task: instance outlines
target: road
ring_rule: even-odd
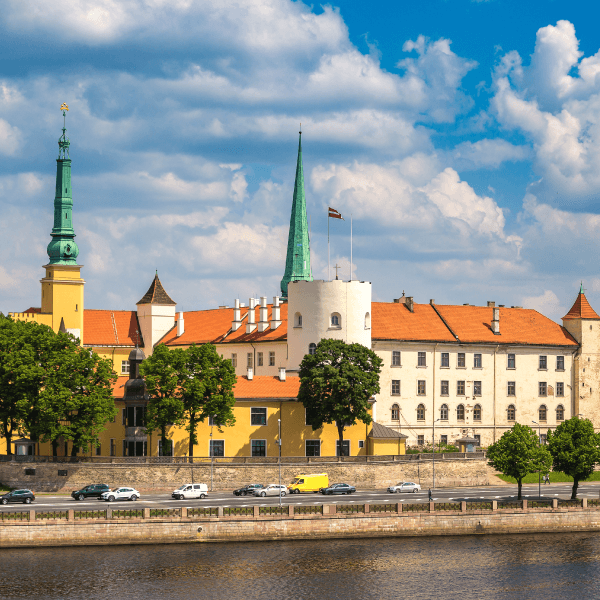
[[[102,509],[109,506],[114,509],[118,507],[155,508],[165,508],[209,506],[265,506],[279,504],[279,497],[236,497],[230,492],[213,492],[205,499],[177,501],[171,498],[169,493],[143,493],[137,502],[121,501],[107,503],[94,499],[75,501],[71,496],[44,494],[38,495],[35,502],[28,506],[19,504],[10,504],[1,507],[0,511],[29,509],[46,510],[66,510],[70,508],[81,510]],[[428,489],[418,493],[402,494],[391,494],[383,490],[360,490],[349,496],[325,496],[318,494],[287,495],[281,499],[281,504],[305,505],[327,503],[339,503],[343,504],[358,503],[382,504],[387,503],[419,503],[428,501]],[[516,500],[518,487],[510,485],[496,485],[496,486],[445,488],[432,490],[433,500],[437,502],[448,502],[489,500]],[[557,483],[543,486],[541,499],[570,498],[571,492],[571,483]],[[585,483],[579,485],[578,498],[598,498],[600,494],[600,483]],[[523,485],[523,499],[538,499],[538,484]]]

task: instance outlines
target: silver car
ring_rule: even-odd
[[[112,502],[116,500],[123,500],[136,501],[140,496],[140,492],[133,488],[129,487],[119,487],[112,490],[102,493],[99,499],[103,501]]]
[[[416,493],[421,490],[421,486],[419,484],[412,482],[400,482],[396,485],[388,487],[387,491],[390,493],[396,493],[409,492]]]
[[[256,489],[254,492],[254,496],[266,497],[267,496],[285,496],[287,493],[287,488],[285,485],[272,484],[260,489]]]

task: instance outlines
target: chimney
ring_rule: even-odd
[[[253,332],[256,328],[255,315],[255,301],[254,297],[249,299],[248,315],[248,319],[246,327],[246,333],[249,334]]]
[[[235,299],[234,306],[234,319],[232,323],[232,331],[235,331],[241,327],[241,318],[240,303],[239,299]]]
[[[185,331],[184,326],[184,319],[183,312],[179,312],[179,317],[177,321],[177,337],[180,337],[184,332]]]
[[[261,297],[260,300],[259,320],[258,329],[259,332],[264,332],[269,326],[268,316],[267,297]]]
[[[406,297],[405,305],[411,313],[414,313],[414,308],[413,297]]]
[[[279,380],[283,382],[284,381],[286,381],[286,371],[284,367],[280,367],[279,370]]]
[[[253,380],[253,369],[252,367],[248,367],[247,372],[247,378],[249,381]]]
[[[495,301],[487,301],[487,307],[495,307]]]
[[[500,334],[499,323],[500,314],[499,307],[493,307],[493,319],[491,325],[492,330],[495,335],[499,335]]]
[[[433,305],[431,306],[435,305],[435,299],[430,299],[430,305]]]
[[[273,330],[277,328],[281,325],[280,314],[280,298],[276,295],[273,299],[272,317],[271,324],[271,329]]]

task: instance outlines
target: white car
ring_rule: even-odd
[[[172,492],[172,498],[180,500],[181,499],[196,499],[198,498],[203,499],[207,497],[208,493],[208,488],[206,484],[184,484],[177,489]]]
[[[419,484],[412,482],[400,482],[396,485],[388,487],[387,491],[390,493],[396,493],[409,492],[416,493],[421,490],[421,486]]]
[[[140,492],[130,487],[119,487],[112,490],[110,490],[101,494],[99,500],[111,502],[117,500],[126,500],[135,501],[141,496]]]
[[[256,489],[254,492],[254,496],[258,496],[262,497],[269,496],[285,496],[287,493],[287,486],[275,484],[271,484],[261,489]]]

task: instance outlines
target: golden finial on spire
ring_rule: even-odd
[[[66,103],[62,103],[61,107],[59,108],[62,110],[70,111],[69,110],[69,108],[67,104]]]

